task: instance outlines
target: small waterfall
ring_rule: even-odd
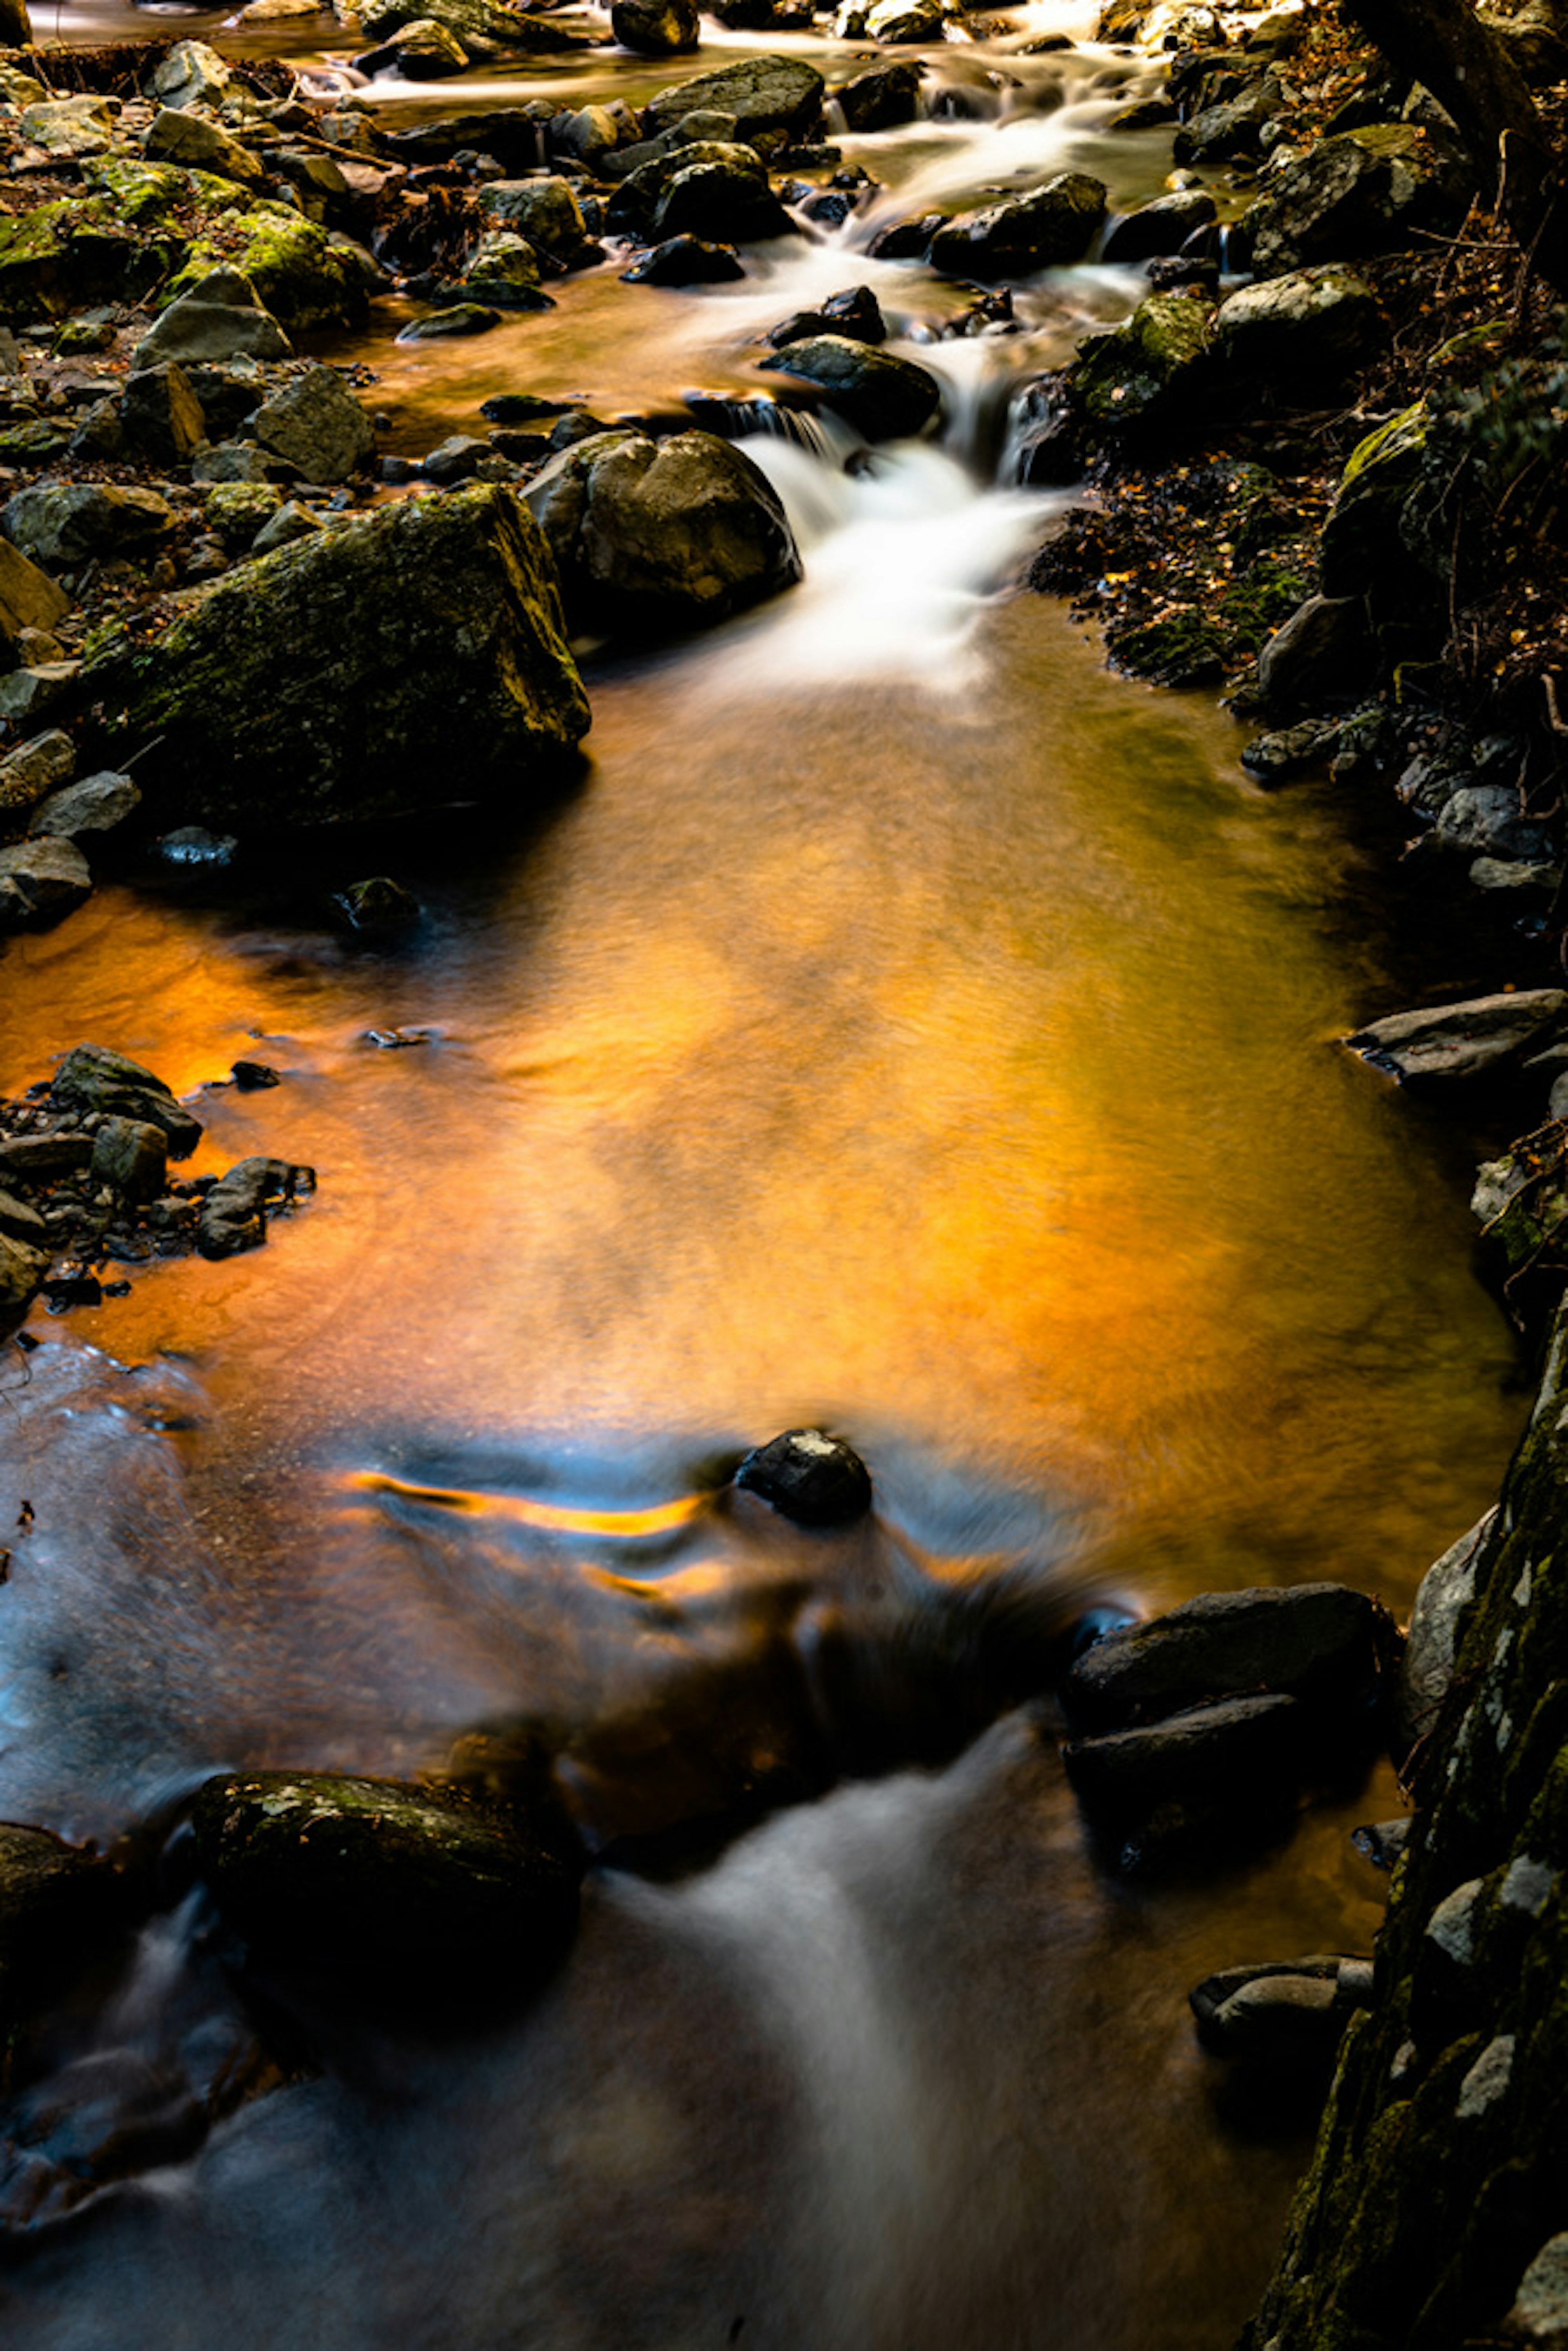
[[[805,449],[829,468],[843,463],[860,444],[837,419],[821,417],[812,410],[789,406],[764,394],[743,396],[690,391],[682,395],[696,426],[733,441],[761,434]]]

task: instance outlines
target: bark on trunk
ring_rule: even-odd
[[[1501,183],[1501,210],[1517,237],[1553,287],[1568,293],[1568,206],[1531,88],[1500,38],[1479,20],[1468,0],[1347,0],[1348,14],[1392,64],[1424,85],[1450,114],[1482,174],[1483,188],[1489,198]]]

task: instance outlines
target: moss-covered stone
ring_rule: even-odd
[[[1377,2001],[1348,2038],[1312,2168],[1298,2197],[1282,2260],[1261,2311],[1242,2340],[1249,2351],[1314,2351],[1353,2342],[1360,2351],[1448,2351],[1496,2335],[1533,2254],[1568,2224],[1568,1688],[1562,1671],[1568,1644],[1568,1312],[1559,1314],[1535,1413],[1477,1557],[1475,1595],[1459,1622],[1456,1672],[1440,1718],[1411,1765],[1422,1806],[1396,1876],[1377,1960]],[[1465,1890],[1438,1923],[1437,1906]]]
[[[158,634],[121,630],[90,648],[82,684],[99,713],[101,740],[113,766],[144,745],[138,778],[161,817],[261,832],[304,823],[373,818],[480,798],[528,809],[556,787],[590,721],[587,701],[567,645],[554,566],[531,516],[507,487],[486,485],[394,506],[253,560],[184,601]]]
[[[1212,315],[1207,304],[1182,295],[1157,294],[1145,298],[1121,327],[1084,343],[1069,375],[1073,392],[1093,427],[1100,432],[1129,432],[1157,422],[1170,422],[1201,382]]]
[[[165,290],[170,301],[193,289],[213,269],[235,268],[250,280],[266,308],[291,333],[360,323],[367,312],[375,267],[358,247],[285,207],[255,204],[210,223],[204,235],[192,245],[183,266]]]
[[[175,216],[202,218],[214,214],[228,214],[246,209],[254,200],[232,180],[203,171],[114,155],[89,160],[81,168],[84,183],[110,201],[120,217],[137,227],[163,224]]]
[[[183,242],[139,235],[119,218],[113,199],[101,195],[42,204],[22,214],[0,216],[0,323],[15,326],[57,319],[104,300],[139,300],[153,291],[177,263],[183,250]]]

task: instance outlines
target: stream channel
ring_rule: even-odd
[[[1152,1611],[1200,1590],[1340,1576],[1406,1607],[1423,1568],[1486,1507],[1524,1412],[1509,1329],[1473,1274],[1462,1152],[1333,1038],[1399,1000],[1377,863],[1327,784],[1259,792],[1225,711],[1118,679],[1061,608],[1009,585],[1064,497],[1008,486],[1009,400],[1138,295],[1136,275],[1090,264],[1019,287],[1020,333],[937,340],[962,291],[863,250],[886,220],[1071,167],[1104,178],[1120,210],[1160,192],[1170,138],[1103,128],[1157,68],[1092,43],[1083,10],[1044,0],[931,53],[925,120],[841,146],[887,189],[845,224],[755,249],[737,285],[680,292],[620,283],[623,256],[556,285],[557,307],[465,343],[397,343],[398,301],[326,354],[370,365],[394,451],[423,452],[498,389],[584,397],[601,415],[672,407],[690,387],[756,396],[761,329],[860,282],[948,392],[941,435],[844,472],[848,441],[749,440],[790,507],[807,581],[752,617],[656,655],[593,654],[588,770],[557,811],[520,834],[437,818],[401,853],[426,918],[396,956],[346,944],[299,865],[107,884],[64,926],[5,948],[0,1067],[15,1093],[80,1039],[127,1050],[192,1097],[208,1126],[196,1172],[260,1151],[317,1166],[320,1190],[256,1255],[140,1269],[128,1297],[31,1326],[41,1345],[0,1356],[4,1508],[34,1511],[0,1596],[0,1815],[100,1840],[174,1810],[208,1771],[252,1762],[411,1772],[476,1725],[542,1720],[566,1737],[574,1802],[601,1849],[569,1961],[530,2006],[418,2032],[340,2004],[303,2021],[318,2067],[36,2231],[0,2281],[6,2351],[1224,2351],[1269,2269],[1304,2137],[1230,2118],[1184,1996],[1213,1967],[1370,1943],[1382,1888],[1345,1832],[1399,1807],[1391,1781],[1307,1814],[1283,1851],[1195,1878],[1117,1877],[1092,1854],[1051,1737],[971,1667],[998,1639],[1024,1658],[1098,1604]],[[193,1896],[149,1928],[97,2006],[58,2025],[59,2080],[210,2083],[242,2024]],[[658,68],[613,50],[370,97],[393,122],[529,97],[629,97],[764,46],[847,69],[826,36],[748,38],[706,22],[701,55]],[[800,1424],[843,1433],[874,1473],[875,1519],[851,1535],[808,1535],[721,1486],[740,1450]],[[839,1783],[676,1864],[629,1847],[789,1755],[801,1686],[832,1724]],[[245,1056],[279,1070],[276,1090],[201,1092]],[[219,16],[161,10],[137,25],[223,40]],[[63,16],[67,37],[125,37],[123,14]]]

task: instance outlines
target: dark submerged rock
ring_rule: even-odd
[[[249,831],[392,814],[465,798],[528,805],[556,788],[589,721],[588,703],[566,643],[555,570],[530,515],[509,487],[486,484],[389,507],[245,564],[188,601],[151,648],[129,634],[112,639],[88,665],[85,680],[114,743],[159,737],[139,776],[162,811],[204,824],[234,823]]]
[[[1113,1632],[1076,1659],[1062,1687],[1062,1701],[1073,1727],[1088,1731],[1117,1729],[1190,1708],[1201,1701],[1260,1690],[1289,1693],[1325,1714],[1354,1722],[1373,1716],[1385,1697],[1397,1644],[1394,1622],[1381,1604],[1341,1584],[1322,1583],[1200,1595],[1161,1616]]]
[[[454,1792],[358,1777],[275,1771],[224,1775],[205,1783],[193,1813],[198,1862],[222,1914],[260,1953],[312,1971],[446,1991],[466,1982],[521,1991],[557,1963],[575,1930],[583,1862],[575,1840],[556,1815],[541,1808],[535,1817],[483,1807]]]
[[[1227,1970],[1205,1979],[1188,1996],[1200,2044],[1210,2053],[1256,2074],[1327,2077],[1351,2015],[1369,1999],[1370,1963],[1362,1959],[1313,1955],[1293,1961]]]
[[[1134,1865],[1165,1848],[1179,1848],[1201,1838],[1218,1847],[1267,1834],[1293,1811],[1303,1771],[1304,1708],[1288,1694],[1235,1698],[1168,1716],[1152,1724],[1067,1741],[1061,1751],[1068,1778],[1099,1834],[1119,1849],[1124,1865]]]
[[[859,1456],[843,1441],[816,1428],[788,1431],[748,1453],[737,1468],[733,1483],[740,1489],[755,1493],[782,1515],[809,1527],[845,1524],[864,1515],[872,1507],[873,1489],[870,1475]]]

